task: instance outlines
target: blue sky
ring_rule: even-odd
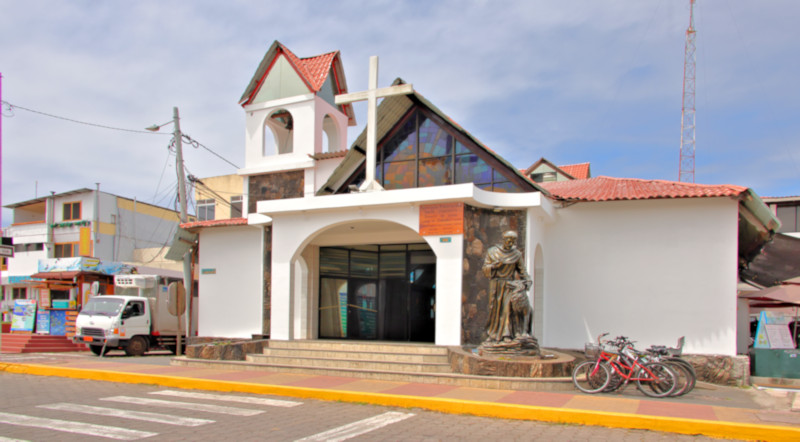
[[[86,1],[0,0],[0,68],[3,99],[11,104],[75,120],[133,130],[170,121],[173,106],[180,107],[182,131],[240,167],[244,165],[244,114],[237,102],[268,47],[277,39],[302,58],[340,49],[350,92],[366,88],[369,55],[380,56],[380,87],[400,76],[468,131],[521,169],[544,157],[557,164],[591,162],[593,175],[678,180],[684,47],[689,0],[365,1]],[[800,2],[793,0],[699,0],[694,10],[697,33],[697,120],[696,183],[747,185],[763,196],[800,195],[800,52],[798,24]],[[174,155],[167,148],[169,136],[104,129],[4,107],[2,122],[2,205],[98,184],[103,191],[171,207],[175,197]],[[203,149],[185,148],[186,169],[198,178],[235,173],[236,169]],[[350,131],[350,142],[365,127],[365,105],[356,105],[357,126]],[[11,223],[11,212],[3,209],[2,225]]]

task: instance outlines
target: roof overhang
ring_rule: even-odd
[[[300,198],[260,201],[257,204],[257,213],[262,216],[271,217],[290,214],[332,211],[347,211],[367,207],[414,206],[416,205],[452,202],[463,202],[473,206],[499,210],[524,210],[533,208],[541,212],[541,215],[551,220],[554,216],[555,210],[552,202],[540,192],[516,193],[501,193],[482,190],[471,183],[464,184],[368,192],[316,196],[312,198]]]

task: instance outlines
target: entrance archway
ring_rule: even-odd
[[[318,246],[318,263],[316,271],[318,280],[316,297],[318,339],[341,339],[428,342],[435,342],[436,256],[431,248],[416,232],[394,223],[371,221],[360,221],[334,227],[318,235],[312,243]]]

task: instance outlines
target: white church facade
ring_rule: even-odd
[[[273,340],[338,339],[425,342],[443,346],[473,346],[483,342],[488,312],[488,280],[480,270],[487,249],[500,242],[504,231],[516,230],[533,285],[529,294],[534,307],[533,332],[542,347],[578,349],[601,333],[629,336],[643,346],[672,343],[685,335],[684,353],[732,356],[742,352],[742,322],[737,304],[738,269],[743,258],[779,228],[775,219],[751,189],[729,185],[705,185],[606,177],[538,183],[479,141],[401,79],[382,89],[377,87],[377,63],[367,92],[349,94],[339,51],[301,59],[277,41],[269,49],[240,101],[245,114],[246,164],[238,173],[243,179],[243,218],[189,223],[182,227],[199,234],[199,336],[243,338],[266,336]],[[348,145],[347,126],[356,124],[350,102],[364,98],[374,103],[383,96],[361,135]]]

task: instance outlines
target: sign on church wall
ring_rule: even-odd
[[[429,204],[420,206],[419,219],[419,231],[422,236],[434,235],[449,235],[462,234],[464,230],[464,204],[457,201],[456,203]]]

